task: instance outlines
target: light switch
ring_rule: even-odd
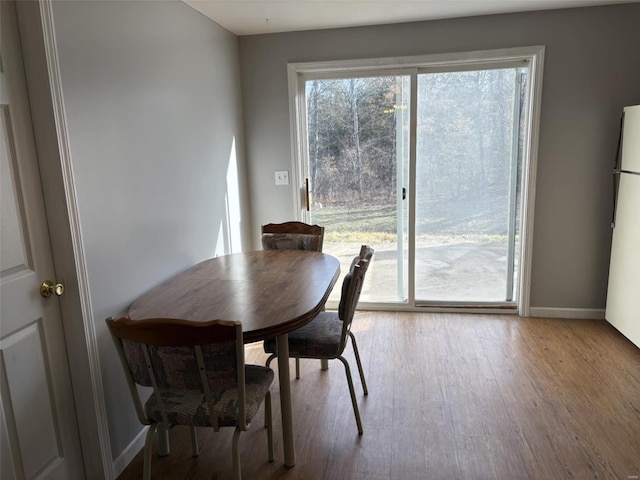
[[[278,185],[289,185],[289,178],[288,171],[275,171],[275,184]]]

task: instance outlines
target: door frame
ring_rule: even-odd
[[[103,478],[109,480],[115,479],[98,352],[98,344],[89,289],[84,248],[79,221],[79,213],[69,145],[53,19],[52,0],[40,0],[36,2],[15,2],[36,147],[55,268],[58,277],[65,285],[65,295],[59,298],[67,350],[86,478]]]
[[[289,97],[290,130],[293,178],[296,186],[293,190],[293,204],[300,220],[309,220],[304,200],[306,195],[304,176],[306,170],[304,148],[307,131],[306,120],[306,101],[304,89],[305,76],[324,77],[369,74],[374,70],[378,75],[395,73],[425,67],[446,69],[463,65],[481,68],[483,63],[494,64],[502,62],[506,64],[519,60],[528,60],[530,67],[530,95],[528,100],[529,124],[526,133],[523,163],[520,262],[518,269],[517,311],[494,308],[455,306],[430,306],[416,305],[414,287],[414,266],[409,264],[409,303],[371,303],[361,302],[363,306],[372,310],[447,311],[457,311],[485,313],[516,313],[525,317],[530,315],[530,300],[535,194],[544,56],[545,46],[538,45],[505,49],[400,57],[314,62],[292,63],[287,65]],[[415,237],[412,230],[415,226],[415,200],[409,184],[409,250],[415,251]],[[410,144],[410,175],[415,175],[415,146]],[[415,129],[415,89],[412,85],[412,129]],[[415,178],[410,178],[410,183],[415,182]]]

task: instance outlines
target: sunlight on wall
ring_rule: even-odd
[[[222,219],[214,253],[214,256],[240,252],[242,248],[241,239],[241,229],[240,225],[241,221],[240,200],[235,140],[235,137],[232,142],[229,160],[226,180],[225,211],[226,216]]]

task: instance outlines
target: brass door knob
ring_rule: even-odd
[[[40,292],[43,297],[49,297],[54,294],[58,296],[62,295],[64,291],[64,286],[59,283],[55,284],[48,280],[41,283]]]

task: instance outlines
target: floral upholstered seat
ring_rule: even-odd
[[[343,327],[343,322],[334,312],[322,312],[307,324],[289,333],[288,337],[289,341],[290,358],[294,356],[293,352],[297,353],[296,358],[336,358],[340,353],[340,343]],[[275,352],[276,347],[276,343],[275,339],[270,339],[265,342],[265,351],[270,352]]]
[[[109,318],[107,322],[121,359],[140,422],[149,426],[144,449],[144,480],[149,479],[153,435],[160,424],[166,427],[185,425],[192,428],[192,439],[196,439],[194,427],[212,427],[216,432],[221,427],[236,426],[232,444],[234,478],[241,478],[238,444],[240,432],[246,430],[263,402],[265,402],[265,419],[268,429],[269,462],[273,460],[270,394],[270,387],[275,376],[272,369],[256,365],[245,365],[241,322],[214,321],[203,323],[169,319],[130,320],[123,318],[116,320]],[[136,385],[151,387],[154,391],[143,405]],[[197,441],[192,448],[197,456]]]

